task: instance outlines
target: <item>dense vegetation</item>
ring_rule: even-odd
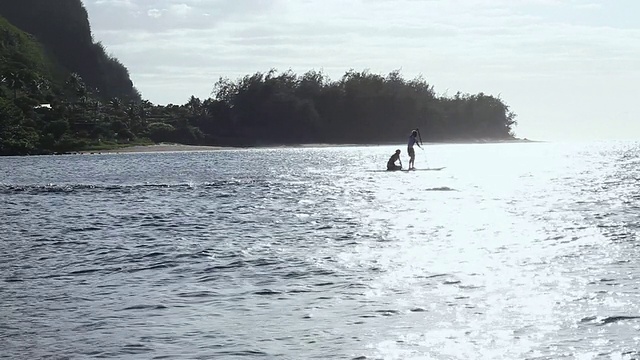
[[[115,58],[107,54],[103,45],[99,42],[94,43],[87,12],[80,0],[20,0],[18,1],[0,1],[0,15],[21,30],[34,36],[43,46],[47,52],[56,61],[58,76],[76,72],[83,80],[87,89],[100,99],[106,100],[116,97],[129,100],[140,100],[140,95],[133,85],[127,69]]]
[[[451,97],[437,95],[431,85],[421,78],[405,81],[397,70],[385,76],[366,72],[349,71],[337,80],[330,80],[323,72],[313,71],[298,75],[290,71],[257,73],[234,80],[222,78],[215,83],[210,98],[202,100],[192,96],[186,104],[161,106],[142,100],[130,81],[127,69],[114,58],[107,55],[100,44],[93,43],[86,12],[79,0],[22,0],[0,3],[0,15],[8,15],[11,23],[0,16],[0,155],[48,153],[107,148],[138,143],[173,142],[188,144],[241,146],[313,143],[373,143],[404,142],[409,130],[419,127],[425,141],[492,139],[512,139],[515,116],[500,98],[484,94],[457,94]],[[31,11],[18,11],[32,5]]]
[[[221,79],[214,85],[213,98],[202,101],[193,97],[185,106],[188,111],[185,115],[188,122],[203,131],[207,142],[221,142],[225,139],[251,144],[262,143],[278,143],[289,144],[311,142],[342,143],[376,143],[404,141],[411,129],[419,127],[427,140],[512,139],[515,116],[500,99],[483,93],[472,95],[459,93],[452,97],[438,96],[431,85],[421,78],[406,81],[397,70],[385,76],[366,72],[349,71],[336,81],[331,80],[321,72],[311,71],[299,76],[290,71],[279,73],[273,70],[267,73],[259,73],[236,80]]]

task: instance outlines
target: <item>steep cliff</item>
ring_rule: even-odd
[[[80,0],[22,0],[18,1],[0,1],[0,14],[18,28],[32,35],[43,45],[53,62],[57,65],[59,74],[77,73],[82,78],[88,89],[102,99],[120,98],[130,100],[140,100],[140,95],[133,85],[126,67],[116,59],[107,54],[101,43],[95,42],[92,35],[87,12]]]

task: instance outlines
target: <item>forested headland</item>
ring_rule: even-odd
[[[44,154],[103,149],[134,144],[165,142],[200,145],[249,146],[319,143],[350,144],[403,143],[411,129],[420,128],[424,141],[475,140],[514,140],[515,115],[500,97],[482,93],[447,96],[438,94],[424,78],[404,79],[398,70],[384,75],[351,70],[338,79],[331,79],[321,71],[311,70],[303,74],[272,70],[252,74],[236,79],[212,79],[212,93],[208,99],[191,98],[183,105],[156,105],[143,98],[131,81],[127,68],[93,39],[87,13],[80,0],[21,0],[0,3],[0,155]]]

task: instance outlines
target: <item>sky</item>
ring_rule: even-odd
[[[500,97],[517,115],[516,136],[535,140],[584,139],[640,139],[640,107],[634,103],[639,100],[640,65],[640,1],[634,0],[83,0],[88,11],[95,40],[100,42],[128,68],[135,85],[145,98],[157,104],[184,104],[191,95],[204,99],[210,97],[213,86],[220,77],[233,79],[258,72],[294,70],[298,75],[310,70],[321,70],[335,81],[351,69],[385,75],[398,68],[406,80],[421,76],[441,95],[482,92]]]

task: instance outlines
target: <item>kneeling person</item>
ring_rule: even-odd
[[[392,171],[397,170],[401,170],[402,168],[402,163],[400,159],[400,155],[401,151],[398,149],[390,158],[388,161],[387,166],[387,170]],[[398,161],[400,165],[395,165],[396,161]]]

